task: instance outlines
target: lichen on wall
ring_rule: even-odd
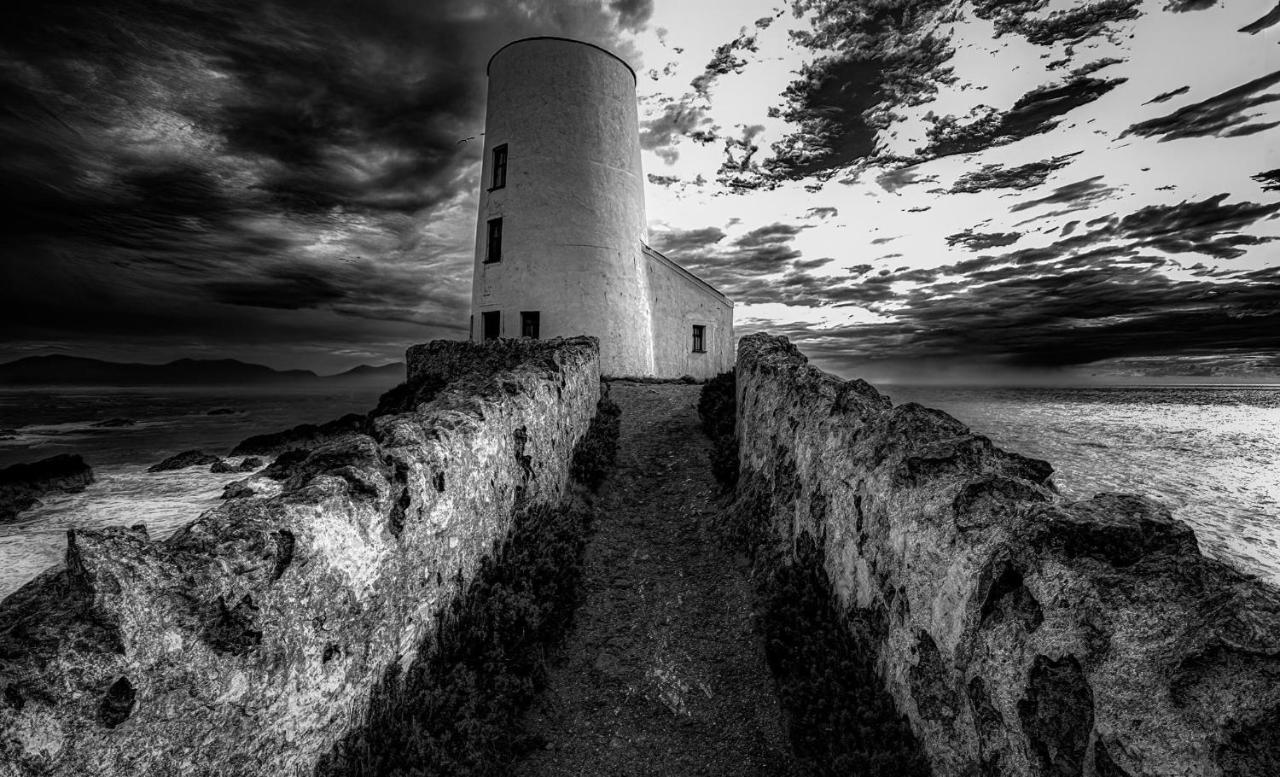
[[[944,413],[912,404],[896,406],[863,381],[842,381],[814,369],[786,339],[759,334],[741,340],[737,365],[739,460],[738,503],[732,512],[755,514],[757,534],[785,555],[803,539],[817,545],[837,603],[859,630],[899,711],[907,715],[938,777],[979,774],[1025,776],[1274,775],[1280,756],[1280,592],[1199,553],[1193,532],[1151,499],[1114,493],[1069,503],[1055,491],[1050,464],[1003,451]]]
[[[0,605],[0,775],[308,775],[319,757],[362,720],[372,690],[394,662],[405,664],[434,636],[434,612],[454,597],[509,527],[517,510],[560,504],[565,497],[572,451],[594,418],[600,387],[597,344],[590,337],[567,340],[503,343],[501,354],[470,344],[440,341],[410,351],[411,375],[433,374],[443,382],[432,400],[411,410],[375,418],[367,434],[354,432],[329,440],[288,468],[278,497],[236,499],[205,513],[166,542],[151,542],[144,527],[70,532],[66,567],[49,570]]]

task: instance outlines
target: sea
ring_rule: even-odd
[[[82,492],[71,494],[52,493],[42,497],[42,504],[20,514],[16,523],[0,524],[0,598],[7,596],[39,572],[64,559],[67,529],[144,524],[151,539],[163,539],[218,504],[225,485],[247,474],[213,474],[207,466],[149,474],[147,468],[178,452],[195,449],[224,456],[244,438],[307,423],[321,423],[352,412],[368,412],[388,385],[351,388],[276,386],[240,389],[171,387],[117,388],[0,389],[0,467],[62,454],[79,454],[93,469],[95,481]],[[227,457],[236,464],[242,457]]]
[[[1203,551],[1241,570],[1280,583],[1280,386],[954,387],[878,385],[895,403],[913,401],[946,411],[1003,448],[1053,463],[1055,483],[1068,499],[1084,499],[1101,492],[1135,492],[1158,500],[1194,529]],[[0,526],[0,597],[7,596],[40,571],[63,560],[67,529],[145,523],[152,539],[162,539],[218,504],[224,485],[245,475],[212,474],[204,467],[150,474],[146,468],[175,453],[193,448],[224,455],[245,437],[372,409],[382,389],[179,389],[167,388],[0,390],[0,466],[66,453],[78,453],[93,467],[97,481],[78,494],[52,494],[13,523]]]

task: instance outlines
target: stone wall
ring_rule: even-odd
[[[1272,588],[1200,554],[1192,531],[1152,500],[1114,493],[1069,503],[1056,492],[1048,463],[1002,451],[946,414],[913,404],[894,406],[864,381],[842,381],[812,368],[786,339],[754,334],[740,341],[737,369],[740,476],[737,512],[756,512],[768,541],[783,552],[810,540],[819,546],[835,599],[876,663],[878,673],[927,751],[935,775],[1118,776],[1280,775],[1280,595]]]
[[[433,375],[445,384],[414,411],[375,418],[368,434],[351,433],[329,441],[289,468],[278,497],[234,500],[204,514],[166,542],[152,542],[144,527],[69,532],[66,567],[49,570],[0,604],[0,775],[303,775],[364,717],[370,693],[394,662],[406,663],[434,633],[436,612],[464,586],[519,509],[564,501],[571,453],[595,414],[600,385],[597,344],[590,337],[569,340],[504,343],[487,359],[471,344],[439,342],[409,351],[414,376]]]

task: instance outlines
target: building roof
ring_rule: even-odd
[[[487,77],[494,58],[505,49],[517,44],[529,41],[546,40],[560,41],[578,44],[598,50],[618,61],[629,71],[635,81],[636,73],[629,63],[616,54],[598,45],[584,41],[558,36],[531,36],[512,41],[497,49],[489,59],[486,65],[486,75]]]
[[[721,292],[682,266],[646,244],[641,243],[643,253],[667,265],[686,277],[705,290],[710,292],[727,303],[731,308],[734,302]]]

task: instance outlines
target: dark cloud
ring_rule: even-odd
[[[1196,253],[1227,259],[1238,257],[1244,253],[1242,246],[1260,245],[1273,239],[1238,233],[1243,229],[1280,210],[1280,204],[1261,204],[1246,202],[1223,205],[1229,195],[1224,193],[1196,202],[1183,202],[1176,205],[1145,207],[1123,218],[1117,228],[1125,238],[1137,241],[1139,245],[1158,248],[1170,253]]]
[[[1090,178],[1057,187],[1050,193],[1044,196],[1020,202],[1010,207],[1010,212],[1018,212],[1042,205],[1057,205],[1066,206],[1064,210],[1059,210],[1049,215],[1060,215],[1087,208],[1100,201],[1110,197],[1118,190],[1103,183],[1103,175]]]
[[[1263,16],[1244,27],[1240,28],[1239,32],[1251,34],[1256,34],[1275,25],[1280,22],[1280,3],[1277,3],[1276,7]]]
[[[639,137],[641,147],[654,151],[670,165],[679,157],[675,147],[681,138],[703,132],[702,139],[706,143],[715,139],[715,135],[702,129],[711,125],[705,101],[693,95],[685,95],[680,98],[662,98],[662,110],[657,116],[641,123]]]
[[[502,1],[417,4],[386,0],[353,4],[288,1],[272,3],[118,0],[90,3],[16,1],[8,4],[0,36],[0,144],[0,264],[7,281],[0,290],[5,350],[75,338],[87,350],[110,338],[167,348],[261,347],[273,335],[288,349],[302,337],[314,342],[375,343],[391,358],[408,342],[459,331],[466,319],[471,218],[458,207],[472,195],[483,127],[484,63],[492,52],[511,39],[534,34],[570,35],[633,54],[617,37],[618,26],[640,27],[651,12],[648,0]]]
[[[920,174],[917,166],[912,165],[905,167],[891,169],[879,175],[876,179],[876,183],[886,191],[892,193],[905,186],[917,183],[931,183],[937,180],[937,175],[930,175],[924,176]]]
[[[717,182],[735,191],[764,188],[771,188],[775,183],[761,174],[759,163],[754,158],[759,149],[754,139],[764,130],[763,125],[742,126],[742,137],[726,139],[724,147],[725,158],[717,172]]]
[[[1025,93],[1006,112],[987,105],[975,105],[966,115],[928,116],[927,143],[908,159],[886,154],[881,135],[902,118],[902,109],[922,105],[931,100],[939,85],[954,85],[958,80],[950,63],[954,52],[946,23],[956,21],[956,9],[942,0],[885,0],[869,4],[851,4],[833,0],[795,0],[795,13],[813,19],[813,30],[793,33],[793,40],[814,52],[782,94],[783,104],[770,110],[770,115],[783,118],[796,129],[772,146],[772,154],[749,174],[738,174],[734,181],[742,190],[766,180],[813,178],[821,182],[854,165],[875,163],[894,167],[879,179],[888,192],[915,181],[897,169],[942,156],[973,153],[1053,130],[1068,112],[1100,98],[1127,80],[1096,78],[1090,74],[1123,61],[1109,57],[1080,66],[1058,83],[1046,84]],[[994,20],[998,35],[1015,31],[1038,45],[1075,44],[1094,37],[1113,35],[1115,23],[1138,17],[1140,0],[1100,0],[1040,17],[1048,0],[978,0],[973,7],[977,17]],[[1053,65],[1065,65],[1072,59],[1069,45],[1067,58]]]
[[[858,305],[887,319],[881,323],[791,332],[813,358],[848,371],[888,353],[919,362],[954,360],[1016,367],[1057,367],[1124,358],[1216,359],[1253,364],[1259,354],[1274,354],[1280,343],[1280,268],[1237,270],[1193,265],[1197,281],[1175,280],[1166,271],[1177,264],[1155,253],[1200,255],[1229,259],[1265,239],[1244,233],[1250,226],[1279,212],[1280,205],[1229,201],[1224,194],[1202,200],[1141,208],[1122,216],[1105,216],[1063,229],[1061,238],[1049,244],[968,259],[938,268],[877,270],[866,264],[854,269],[863,276],[851,285],[834,285],[819,298],[833,305]],[[955,244],[1005,243],[1009,236],[968,230],[948,238]]]
[[[1162,141],[1191,137],[1227,137],[1253,134],[1276,126],[1279,122],[1250,123],[1260,114],[1251,112],[1254,108],[1280,100],[1280,94],[1272,90],[1280,83],[1280,71],[1276,71],[1197,103],[1186,106],[1172,113],[1130,126],[1122,136],[1132,134],[1148,137],[1158,137]]]
[[[917,361],[957,359],[1018,367],[1060,367],[1120,358],[1162,356],[1226,356],[1275,353],[1280,341],[1280,271],[1274,268],[1205,282],[1176,282],[1163,275],[1152,261],[1123,264],[1103,256],[1075,267],[1048,264],[1035,272],[1016,267],[998,276],[970,277],[927,284],[891,298],[892,322],[793,333],[808,354],[849,370],[885,354]]]
[[[997,164],[984,165],[981,169],[961,175],[952,186],[949,193],[974,193],[985,190],[1005,188],[1014,189],[1029,189],[1043,184],[1050,174],[1069,165],[1073,159],[1080,151],[1018,166],[1008,167]]]
[[[1033,44],[1048,46],[1063,42],[1075,43],[1110,32],[1109,27],[1116,22],[1134,19],[1140,16],[1141,0],[1100,0],[1053,13],[1044,18],[1036,15],[1048,5],[1047,0],[977,0],[974,4],[975,16],[994,21],[997,36],[1012,33],[1020,34]]]
[[[1176,89],[1161,93],[1144,103],[1144,105],[1166,102],[1174,97],[1187,93],[1190,89],[1189,85],[1185,85]]]
[[[1062,11],[1057,11],[1044,18],[1022,17],[1015,30],[1033,44],[1048,46],[1063,42],[1077,43],[1108,31],[1108,27],[1116,22],[1136,19],[1140,14],[1141,0],[1101,0]]]
[[[775,223],[753,229],[729,241],[720,228],[710,227],[693,230],[674,230],[651,235],[654,247],[681,264],[739,303],[783,302],[789,304],[818,305],[830,304],[842,298],[846,283],[833,283],[828,279],[811,275],[809,271],[833,262],[829,257],[812,260],[802,258],[802,254],[792,244],[794,237],[809,226]]]
[[[971,229],[967,229],[962,232],[953,234],[946,237],[948,246],[962,245],[972,251],[984,250],[989,248],[1007,246],[1017,241],[1023,235],[1017,232],[999,233],[988,233],[976,232]]]
[[[1038,87],[1020,97],[1006,113],[985,106],[964,120],[954,116],[937,118],[927,132],[929,145],[917,151],[920,156],[933,157],[975,152],[1023,138],[1048,132],[1056,128],[1065,115],[1076,108],[1094,101],[1126,82],[1125,78],[1101,79],[1085,76],[1074,76],[1062,84]]]
[[[735,39],[719,46],[714,52],[712,58],[705,67],[704,71],[690,83],[697,95],[707,98],[710,87],[719,77],[731,73],[741,73],[748,61],[736,53],[740,51],[754,52],[758,51],[755,34],[748,34],[744,28]]]
[[[780,223],[776,223],[751,230],[734,241],[735,245],[747,247],[754,247],[788,241],[802,231],[806,227]]]
[[[1184,12],[1206,10],[1216,5],[1220,0],[1169,0],[1164,9],[1174,12]]]
[[[674,163],[679,155],[676,145],[685,137],[704,145],[720,140],[719,130],[708,117],[710,89],[714,82],[723,75],[741,72],[748,62],[736,52],[757,50],[756,37],[744,28],[736,38],[716,48],[704,71],[690,83],[694,90],[679,96],[658,98],[662,108],[660,114],[641,123],[641,147],[655,151],[668,164]],[[738,190],[760,187],[759,176],[752,172],[753,181],[741,173],[735,173],[732,168],[737,165],[744,171],[753,171],[759,166],[751,158],[758,149],[750,141],[763,127],[746,128],[744,139],[726,139],[727,166],[721,168],[718,179],[722,184]]]
[[[635,31],[641,30],[645,27],[653,12],[653,5],[652,0],[609,0],[609,8],[617,13],[620,26]]]
[[[853,5],[834,0],[796,0],[792,6],[797,15],[812,14],[814,28],[793,34],[795,42],[815,52],[783,94],[784,106],[772,111],[799,128],[774,146],[772,158],[765,164],[769,175],[792,179],[826,175],[877,153],[877,133],[886,126],[894,107],[920,104],[934,94],[938,85],[954,82],[947,64],[953,53],[947,38],[938,33],[935,22],[948,3],[938,0],[887,0],[878,3]]]
[[[1273,170],[1262,172],[1251,176],[1252,179],[1260,184],[1265,191],[1280,191],[1280,169],[1273,169]]]

